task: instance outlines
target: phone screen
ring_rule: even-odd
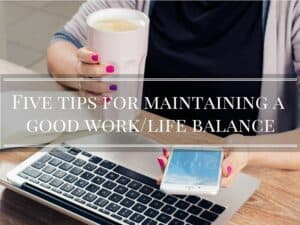
[[[171,160],[167,169],[164,182],[167,184],[173,184],[198,185],[204,185],[213,186],[218,185],[218,178],[220,169],[221,157],[222,156],[221,151],[190,150],[178,149],[174,149]]]

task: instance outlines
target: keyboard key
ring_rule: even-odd
[[[199,201],[201,200],[201,198],[196,196],[188,196],[186,199],[186,201],[190,203],[195,204]]]
[[[50,160],[49,163],[50,165],[55,166],[59,166],[57,165],[61,164],[62,161],[56,158],[54,158]]]
[[[149,197],[145,195],[143,195],[141,196],[136,200],[144,204],[148,204],[152,199]]]
[[[41,172],[33,168],[29,167],[27,168],[22,172],[25,174],[31,177],[36,178],[42,174]]]
[[[192,214],[197,215],[202,211],[202,209],[196,206],[192,205],[188,210],[188,212]]]
[[[74,188],[74,186],[70,184],[66,183],[61,187],[61,191],[62,190],[66,192],[69,192],[73,190]]]
[[[87,191],[94,193],[100,189],[100,187],[94,184],[89,184],[86,188]]]
[[[93,163],[97,164],[102,161],[102,158],[95,156],[92,157],[88,160]]]
[[[54,172],[55,171],[55,167],[49,165],[45,167],[42,171],[48,174],[50,174]]]
[[[168,224],[171,225],[184,225],[184,222],[181,221],[176,219],[174,219]]]
[[[88,172],[85,172],[80,176],[84,179],[89,180],[95,176],[93,174]]]
[[[92,182],[99,185],[103,183],[105,180],[104,178],[97,176],[95,177],[90,181]]]
[[[160,191],[157,190],[153,192],[151,196],[154,198],[159,199],[157,200],[161,200],[164,196],[165,197],[166,194]]]
[[[203,199],[198,203],[198,207],[199,206],[206,209],[210,208],[210,205],[211,207],[213,203],[207,200]]]
[[[219,215],[210,212],[206,210],[199,216],[207,220],[212,222],[216,220],[218,216]]]
[[[86,204],[86,205],[91,208],[97,210],[97,206],[93,204],[89,203]]]
[[[181,199],[178,203],[177,202],[175,206],[180,209],[184,210],[188,208],[190,204],[182,200]]]
[[[110,200],[117,203],[120,201],[121,201],[121,200],[123,197],[121,195],[114,193],[109,197],[109,201]]]
[[[75,167],[71,169],[70,172],[70,173],[78,176],[79,175],[84,171],[78,167]]]
[[[139,189],[142,185],[141,183],[135,181],[131,181],[128,186],[129,187],[135,190]]]
[[[133,179],[137,181],[141,182],[150,186],[151,187],[156,188],[154,189],[159,189],[159,185],[157,184],[156,180],[139,173],[136,173],[138,172],[126,168],[122,166],[118,166],[114,168],[114,172],[116,172],[117,173]]]
[[[44,183],[40,183],[41,186],[47,189],[50,189],[52,187],[49,185]]]
[[[67,193],[63,193],[63,195],[71,199],[75,198],[73,197],[75,196],[71,196],[73,195]]]
[[[143,205],[139,203],[136,203],[133,207],[132,209],[137,212],[141,213],[146,210],[146,206]]]
[[[119,176],[119,175],[113,172],[109,172],[105,177],[111,180],[116,180]]]
[[[29,177],[23,173],[20,173],[17,175],[25,179],[28,179]]]
[[[133,212],[131,210],[124,208],[122,208],[118,213],[118,215],[123,216],[121,217],[128,218]]]
[[[38,162],[43,163],[45,163],[51,159],[53,158],[49,155],[45,155],[41,157],[38,161]]]
[[[129,208],[134,204],[134,201],[131,200],[127,198],[123,199],[120,203],[121,205]]]
[[[194,225],[211,225],[211,223],[195,216],[191,215],[186,221],[191,224]]]
[[[124,220],[125,223],[131,225],[135,225],[135,223],[131,221],[127,220]]]
[[[177,200],[178,199],[172,196],[167,196],[163,199],[163,203],[164,202],[171,205],[175,203]]]
[[[72,183],[76,181],[77,179],[78,178],[72,175],[67,175],[63,180],[67,182]]]
[[[217,204],[216,204],[209,210],[217,214],[221,214],[225,209],[226,208]]]
[[[100,207],[102,207],[106,206],[109,202],[108,200],[102,198],[98,198],[94,203],[96,205]]]
[[[105,198],[111,194],[112,193],[108,190],[106,189],[102,189],[96,194]]]
[[[134,221],[132,222],[140,223],[145,217],[143,215],[136,213],[134,213],[130,218],[130,220]]]
[[[78,180],[75,184],[77,186],[82,188],[86,186],[88,183],[86,180],[83,180],[82,179]]]
[[[77,188],[71,192],[71,194],[77,197],[80,197],[85,194],[85,191],[81,189]]]
[[[149,217],[152,218],[156,217],[159,213],[158,211],[151,208],[148,208],[145,212],[144,214]]]
[[[116,165],[116,164],[107,160],[104,160],[100,165],[108,169],[111,169],[115,167]]]
[[[49,154],[58,158],[67,162],[72,162],[75,158],[75,157],[68,154],[59,150],[54,150],[49,153]]]
[[[157,200],[154,200],[148,205],[155,209],[160,209],[163,205],[163,203]]]
[[[177,209],[169,205],[165,205],[161,210],[163,212],[169,215],[173,214],[175,211]]]
[[[51,189],[51,190],[59,194],[60,194],[64,193],[60,190],[56,188],[55,188]],[[64,194],[66,194],[65,192]]]
[[[120,220],[123,218],[118,215],[112,214],[111,217],[116,218],[114,219]]]
[[[132,199],[137,199],[135,198],[139,197],[140,194],[136,191],[132,190],[131,190],[127,192],[126,195],[128,197]]]
[[[113,190],[116,192],[120,194],[123,194],[126,193],[128,190],[129,189],[121,185],[119,185]]]
[[[95,164],[89,163],[87,164],[83,167],[83,168],[91,172],[97,167]]]
[[[189,214],[181,210],[180,210],[176,211],[176,213],[174,214],[174,218],[175,217],[179,219],[184,220],[188,215]]]
[[[84,151],[83,150],[81,154],[87,157],[91,157],[93,155],[91,153]]]
[[[64,182],[58,179],[55,179],[51,181],[50,184],[51,185],[54,187],[58,187],[62,185]]]
[[[97,197],[96,195],[89,193],[88,193],[82,198],[85,200],[89,202],[93,202]]]
[[[75,155],[78,155],[81,151],[81,150],[77,148],[73,148],[75,147],[71,148],[68,152],[69,154],[77,156]]]
[[[141,224],[144,225],[158,225],[156,224],[158,223],[153,220],[148,218]]]
[[[165,214],[160,214],[157,218],[157,220],[165,224],[171,220],[171,217]]]
[[[67,171],[71,169],[72,167],[72,165],[68,163],[64,163],[60,166],[58,167],[64,171]]]
[[[45,165],[45,163],[37,161],[31,165],[33,167],[37,169],[40,169],[44,167]]]
[[[77,198],[74,199],[74,200],[82,204],[85,204],[86,202],[84,200]]]
[[[109,181],[106,181],[103,185],[103,187],[110,189],[113,189],[117,184],[113,182],[108,180]]]
[[[58,178],[63,178],[66,174],[67,173],[61,170],[56,170],[54,174],[52,175]]]
[[[87,163],[83,160],[81,159],[77,159],[72,163],[75,165],[80,167],[84,165],[85,164]]]
[[[50,181],[52,178],[50,175],[44,174],[43,175],[39,177],[39,180],[46,183]]]
[[[183,199],[187,196],[185,195],[175,195],[176,197],[180,199]]]
[[[139,191],[142,193],[143,193],[147,195],[148,195],[153,192],[153,189],[147,186],[143,186]]]
[[[129,183],[130,179],[123,176],[119,177],[121,178],[118,178],[116,182],[120,184],[125,185]]]
[[[119,210],[120,208],[120,206],[114,203],[110,203],[106,208],[108,210],[112,212],[115,212]]]
[[[99,167],[93,172],[101,176],[105,175],[105,174],[109,171],[101,167]]]

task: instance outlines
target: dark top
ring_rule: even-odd
[[[199,1],[156,1],[151,16],[149,47],[145,73],[145,78],[261,78],[262,74],[263,37],[261,23],[262,3],[258,1],[244,2],[235,1],[231,2]],[[144,82],[144,96],[151,98],[158,96],[162,97],[181,96],[202,96],[206,97],[225,96],[252,96],[256,98],[260,96],[260,82],[194,82]],[[235,110],[218,111],[208,110],[149,110],[155,113],[171,119],[185,119],[188,125],[192,125],[192,120],[201,120],[205,124],[207,120],[215,121],[219,119],[226,125],[232,120],[237,121],[241,119],[246,120],[256,120],[258,115],[258,109],[241,111]],[[228,135],[221,133],[215,133],[221,136]],[[247,135],[255,133],[251,132]]]

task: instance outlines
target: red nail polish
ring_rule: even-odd
[[[98,62],[99,58],[98,54],[93,54],[91,57],[91,58],[94,62]]]
[[[168,153],[168,150],[165,148],[163,148],[163,155],[167,157]]]
[[[230,175],[232,171],[232,167],[231,166],[227,166],[227,175],[229,176]]]
[[[164,163],[162,159],[160,158],[157,159],[159,164],[161,168],[164,168]]]
[[[113,65],[108,65],[106,68],[106,72],[108,73],[112,73],[115,72],[115,69]]]

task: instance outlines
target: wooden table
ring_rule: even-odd
[[[261,180],[261,186],[257,191],[239,211],[232,218],[228,225],[295,225],[300,224],[300,172],[258,168],[246,168],[244,172],[255,176]],[[33,201],[7,190],[0,186],[0,225],[79,225],[83,224]],[[154,134],[146,134],[161,143],[167,143],[169,144],[173,142],[190,144],[201,143],[215,143],[221,140],[214,136],[203,133],[189,133],[183,134],[175,133],[171,133],[166,135]],[[0,152],[0,175],[33,154],[37,149],[27,148]],[[142,116],[155,117],[155,116],[143,113]]]

